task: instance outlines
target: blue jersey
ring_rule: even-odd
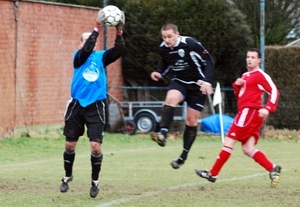
[[[73,99],[77,99],[82,107],[85,107],[97,101],[101,101],[107,98],[106,69],[103,63],[103,55],[106,50],[100,51],[93,51],[85,62],[78,68],[74,68],[74,72],[71,85],[71,95]],[[78,51],[73,54],[75,58],[75,56]]]

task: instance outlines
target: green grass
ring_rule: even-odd
[[[287,141],[275,139],[262,139],[257,147],[264,152],[274,162],[282,165],[283,169],[279,185],[273,189],[269,187],[270,181],[267,172],[251,159],[242,154],[240,144],[236,145],[233,154],[222,170],[215,184],[198,177],[194,172],[194,168],[206,169],[211,167],[222,145],[219,138],[198,136],[184,166],[178,170],[172,169],[169,163],[180,154],[182,146],[182,139],[168,140],[166,148],[161,148],[146,135],[129,136],[120,134],[110,134],[106,133],[102,148],[104,156],[100,177],[101,189],[97,197],[93,199],[89,197],[90,179],[91,173],[89,143],[86,137],[81,138],[77,146],[74,168],[74,178],[67,193],[60,193],[59,188],[60,180],[64,173],[62,156],[64,149],[64,138],[24,138],[0,140],[0,206],[7,207],[13,206],[64,207],[98,207],[102,206],[143,207],[162,206],[166,207],[183,206],[231,207],[240,206],[244,207],[285,206],[293,207],[300,206],[299,147],[299,143],[292,141]]]

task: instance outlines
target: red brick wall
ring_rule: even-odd
[[[16,47],[15,38],[15,24],[13,6],[12,2],[4,2],[0,1],[0,71],[0,95],[1,99],[0,106],[0,136],[5,133],[12,134],[14,124],[15,116],[14,112],[15,110],[15,103],[16,99],[15,94],[15,45]]]
[[[0,137],[12,135],[15,127],[38,125],[62,124],[66,104],[70,97],[70,84],[72,76],[72,59],[73,53],[78,47],[81,33],[87,31],[92,31],[94,26],[96,16],[99,9],[95,8],[51,3],[46,3],[34,1],[24,0],[18,3],[15,12],[14,9],[15,3],[8,0],[0,0],[0,72],[0,94],[1,98],[0,107]],[[108,82],[109,86],[119,86],[123,85],[123,80],[121,71],[120,60],[108,66]],[[109,48],[113,46],[115,37],[115,28],[109,28],[107,38]],[[97,49],[103,49],[104,45],[104,36],[102,32],[98,37]],[[123,97],[121,90],[109,91],[121,101]]]

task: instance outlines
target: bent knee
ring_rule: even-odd
[[[69,142],[67,141],[65,145],[65,150],[68,152],[73,152],[75,150],[77,142]]]
[[[90,142],[91,152],[94,154],[100,154],[101,152],[101,144],[98,142]]]
[[[252,157],[253,153],[255,150],[255,148],[245,148],[247,147],[244,148],[243,146],[242,150],[244,154],[250,157]]]

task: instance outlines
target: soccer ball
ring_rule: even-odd
[[[110,26],[116,26],[119,22],[119,21],[121,18],[121,12],[119,8],[113,5],[109,5],[105,7],[104,6],[103,10],[105,14],[106,18],[106,20],[104,22],[105,25]]]

